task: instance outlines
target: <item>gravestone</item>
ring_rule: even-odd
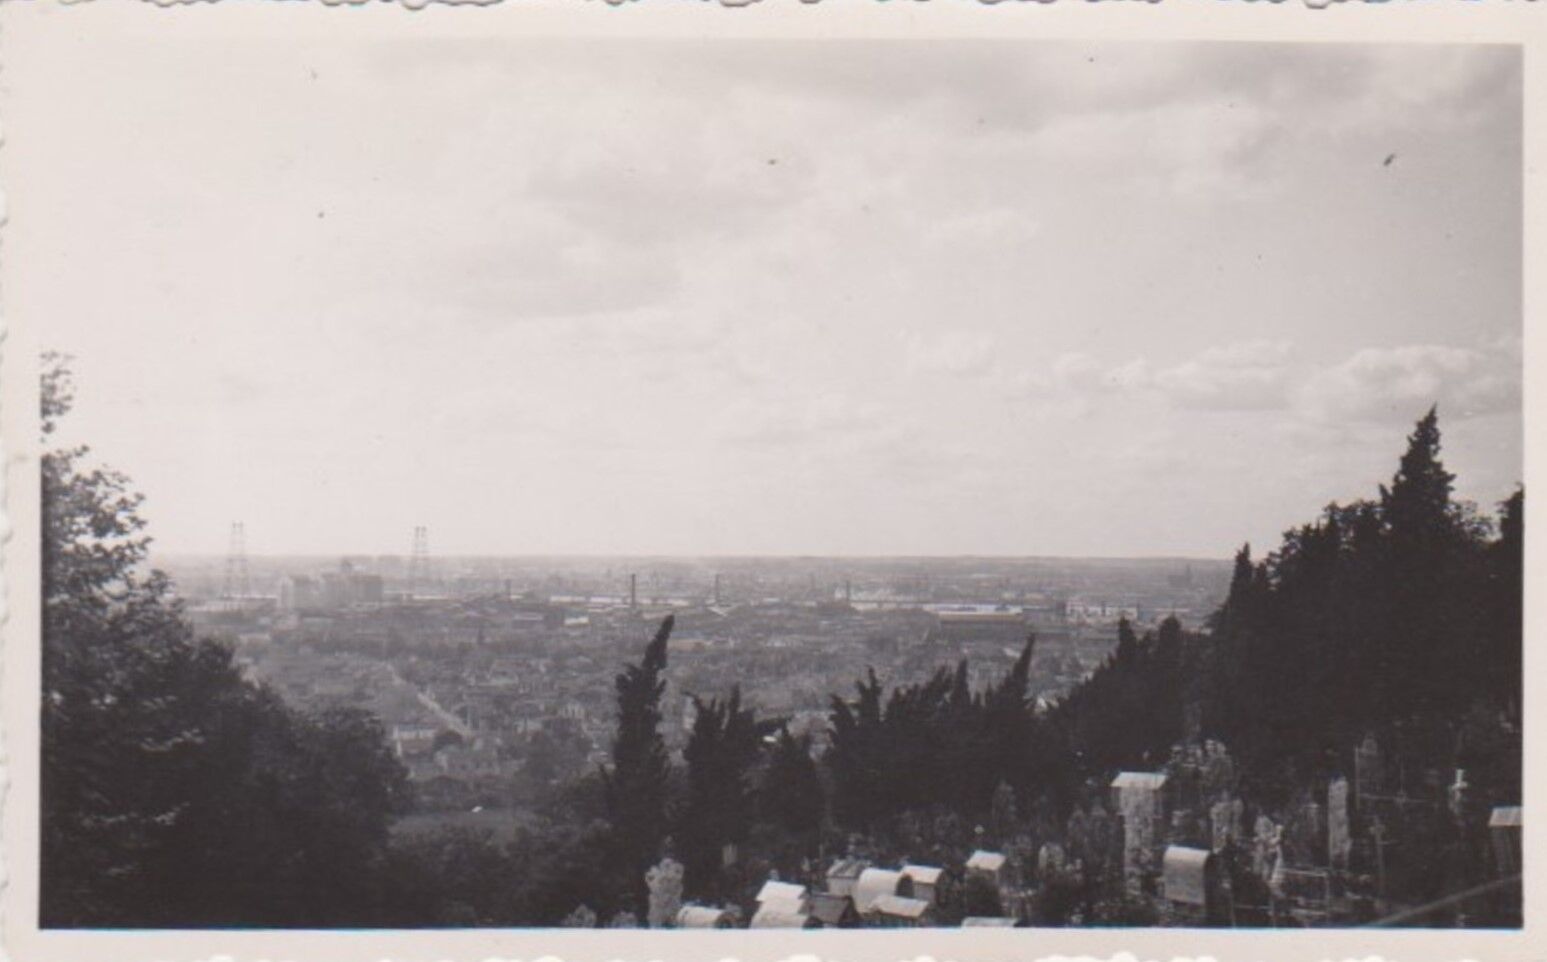
[[[1382,755],[1378,742],[1373,734],[1367,734],[1355,750],[1354,757],[1355,764],[1354,799],[1354,806],[1362,812],[1373,796],[1377,796],[1384,793],[1384,768]]]
[[[1121,870],[1123,854],[1123,839],[1121,825],[1117,817],[1109,813],[1098,800],[1093,804],[1087,825],[1093,851],[1091,856],[1094,862],[1089,878],[1102,882],[1113,877]]]
[[[648,870],[645,876],[649,892],[648,924],[650,928],[663,928],[673,924],[681,907],[684,869],[682,865],[668,856],[655,866]]]
[[[1059,877],[1063,872],[1065,865],[1065,853],[1062,845],[1056,842],[1049,842],[1042,845],[1038,855],[1038,878],[1045,884]]]
[[[1244,804],[1241,799],[1225,797],[1214,803],[1210,808],[1211,848],[1214,852],[1222,852],[1231,842],[1244,843],[1242,820],[1244,815]]]
[[[1255,824],[1255,829],[1252,847],[1252,867],[1254,874],[1264,881],[1268,880],[1275,866],[1274,860],[1278,851],[1280,836],[1280,828],[1265,814],[1259,814]]]
[[[1328,788],[1327,829],[1329,865],[1336,870],[1344,870],[1348,868],[1352,842],[1349,812],[1349,782],[1344,776],[1338,776],[1331,781]]]
[[[1140,895],[1158,873],[1158,854],[1156,847],[1168,821],[1165,817],[1165,801],[1162,793],[1167,781],[1166,776],[1157,773],[1122,772],[1113,782],[1123,830],[1123,869],[1126,888],[1131,894]]]
[[[1092,866],[1094,859],[1089,817],[1083,810],[1076,808],[1068,820],[1065,832],[1065,838],[1068,848],[1068,856],[1071,861],[1079,863],[1083,866]]]
[[[563,920],[562,926],[569,928],[596,928],[598,923],[598,918],[594,910],[582,903]]]
[[[1321,805],[1307,795],[1291,812],[1284,833],[1284,841],[1296,865],[1309,865],[1319,863],[1323,853],[1327,851],[1325,816]]]
[[[1218,798],[1234,793],[1236,786],[1236,775],[1235,766],[1224,744],[1218,740],[1210,739],[1204,745],[1203,753],[1202,786],[1205,798]]]

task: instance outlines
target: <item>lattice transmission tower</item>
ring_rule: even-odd
[[[243,522],[233,522],[230,529],[229,544],[225,567],[223,590],[223,598],[247,598],[251,593],[250,577],[245,544],[245,530]]]

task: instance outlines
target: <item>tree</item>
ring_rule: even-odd
[[[1003,915],[1003,909],[997,886],[986,876],[976,873],[966,875],[962,890],[963,910],[962,915],[970,917],[998,917]]]
[[[824,793],[817,766],[812,756],[812,741],[809,734],[794,736],[782,725],[770,752],[757,799],[760,822],[776,824],[791,834],[814,837],[821,829],[825,803]]]
[[[832,742],[824,760],[833,780],[835,815],[840,823],[857,828],[874,828],[877,821],[909,811],[941,806],[962,817],[986,815],[995,788],[1002,780],[1029,792],[1040,778],[1037,721],[1029,697],[1030,664],[1036,641],[1032,636],[1004,676],[978,693],[969,690],[967,663],[941,668],[923,682],[894,688],[886,698],[872,670],[856,687],[856,700],[831,699]]]
[[[666,831],[669,760],[659,728],[661,718],[660,701],[665,685],[663,674],[667,664],[667,644],[674,625],[674,616],[666,615],[637,665],[628,665],[615,679],[619,712],[618,731],[613,744],[611,769],[604,772],[608,815],[612,830],[617,869],[641,901],[644,895],[643,874],[659,854],[659,848]]]
[[[1161,665],[1174,671],[1180,667],[1182,656],[1182,630],[1179,622],[1173,614],[1163,620],[1158,631],[1156,654]]]
[[[740,687],[734,686],[727,700],[692,698],[696,709],[694,725],[683,754],[688,766],[688,801],[679,824],[678,840],[682,842],[690,891],[709,897],[719,897],[718,873],[723,846],[744,843],[752,825],[752,771],[759,758],[765,738],[781,728],[779,722],[758,722],[752,709],[742,708]]]
[[[1126,662],[1137,658],[1139,651],[1138,639],[1133,630],[1131,622],[1125,615],[1119,618],[1118,631],[1118,642],[1116,652],[1116,657],[1119,662]]]
[[[273,692],[244,680],[227,648],[194,638],[163,574],[143,571],[149,544],[138,496],[121,473],[87,466],[85,447],[48,449],[42,457],[42,650],[40,923],[46,927],[378,924],[387,820],[405,799],[406,781],[374,719],[352,712],[307,716],[292,712]],[[42,408],[45,445],[71,406],[70,377],[63,358],[48,356],[43,369]]]
[[[1008,782],[1001,781],[995,789],[991,801],[989,824],[991,835],[997,845],[1005,845],[1016,835],[1020,828],[1015,792]]]
[[[973,781],[972,810],[981,810],[990,803],[993,790],[1002,781],[1011,780],[1024,789],[1029,788],[1030,780],[1022,764],[1030,755],[1034,723],[1029,693],[1030,667],[1036,641],[1034,633],[1027,638],[1018,657],[1004,677],[996,684],[990,685],[983,695],[978,740],[983,747],[978,754],[981,760]]]
[[[1490,600],[1487,609],[1491,615],[1487,633],[1489,643],[1479,658],[1487,673],[1486,683],[1493,701],[1518,722],[1521,700],[1523,619],[1524,488],[1518,488],[1511,496],[1499,505],[1498,538],[1489,548],[1486,591]]]
[[[528,874],[515,875],[509,871],[505,854],[486,831],[443,826],[428,832],[409,834],[392,847],[384,872],[390,877],[390,903],[385,911],[394,927],[414,928],[436,926],[510,924],[518,921],[509,914],[513,906],[520,906],[519,884]]]
[[[142,501],[119,472],[85,467],[86,446],[47,449],[42,457],[42,627],[41,912],[44,925],[79,925],[118,916],[142,884],[143,865],[136,855],[161,844],[181,814],[176,801],[157,790],[156,773],[142,770],[139,760],[157,760],[193,746],[198,735],[185,736],[176,716],[138,698],[136,688],[154,675],[170,673],[194,663],[220,670],[210,657],[191,663],[191,638],[162,575],[139,573],[150,545],[138,510]],[[42,431],[47,444],[72,405],[73,385],[64,357],[45,355],[41,389]]]
[[[1215,619],[1209,728],[1241,753],[1253,779],[1271,778],[1282,790],[1302,775],[1327,770],[1340,749],[1370,730],[1393,726],[1436,731],[1427,753],[1443,766],[1450,763],[1435,754],[1450,737],[1441,732],[1482,689],[1478,675],[1507,659],[1479,657],[1493,635],[1485,591],[1487,530],[1469,506],[1451,500],[1453,477],[1439,460],[1440,438],[1436,412],[1431,409],[1416,425],[1391,484],[1380,488],[1379,499],[1329,505],[1316,521],[1286,532],[1281,547],[1255,568],[1249,583],[1238,569],[1230,597]]]
[[[833,694],[830,700],[831,745],[823,760],[834,778],[834,809],[838,821],[849,826],[867,827],[890,807],[882,791],[883,779],[882,687],[873,669],[868,669],[866,679],[855,683],[856,698],[851,702]]]
[[[1456,593],[1464,584],[1465,531],[1459,522],[1459,507],[1450,501],[1454,477],[1440,461],[1440,438],[1436,409],[1432,408],[1416,425],[1390,486],[1381,488],[1381,507],[1388,534],[1385,579],[1393,611],[1391,630],[1383,637],[1382,662],[1392,681],[1382,689],[1387,712],[1409,705],[1421,713],[1434,713],[1453,707],[1454,679],[1470,669],[1462,642],[1469,626],[1456,618]]]
[[[1451,497],[1454,476],[1445,469],[1439,457],[1441,447],[1436,406],[1431,408],[1415,427],[1390,486],[1380,488],[1382,508],[1394,548],[1398,553],[1409,552],[1420,556],[1442,549],[1455,535],[1454,512]]]

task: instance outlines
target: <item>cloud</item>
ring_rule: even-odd
[[[1290,347],[1287,342],[1261,340],[1208,349],[1189,361],[1157,372],[1151,379],[1152,386],[1178,407],[1199,410],[1265,410],[1283,407],[1288,399]]]
[[[1296,364],[1291,346],[1285,341],[1257,340],[1210,348],[1181,363],[1159,368],[1143,357],[1116,365],[1082,353],[1063,354],[1044,373],[1021,376],[1010,392],[1077,413],[1087,413],[1093,405],[1118,401],[1149,401],[1188,411],[1243,412],[1284,412],[1291,419],[1285,424],[1313,431],[1317,425],[1336,423],[1392,424],[1406,422],[1437,402],[1452,421],[1520,410],[1522,399],[1522,347],[1519,338],[1508,338],[1477,347],[1426,344],[1365,348],[1326,365]]]
[[[731,331],[729,322],[721,316],[698,312],[675,312],[662,309],[646,310],[597,316],[555,325],[572,331],[576,347],[656,364],[669,357],[696,357],[715,353],[724,347]]]
[[[543,234],[533,232],[432,260],[426,269],[415,270],[417,277],[432,278],[454,275],[463,279],[454,292],[456,302],[470,315],[482,315],[495,324],[543,317],[578,317],[603,312],[623,311],[658,305],[675,293],[681,280],[672,258],[640,246],[629,246],[567,228]]]
[[[1522,397],[1522,371],[1519,339],[1509,339],[1474,349],[1433,344],[1364,349],[1309,378],[1297,397],[1297,408],[1311,418],[1322,421],[1353,420],[1368,422],[1408,421],[1428,405],[1439,404],[1449,419],[1464,419],[1520,409]]]
[[[878,405],[858,402],[843,393],[829,393],[800,397],[789,395],[742,400],[723,408],[717,420],[717,434],[723,443],[753,447],[774,447],[842,445],[890,436],[895,429]]]
[[[905,370],[911,374],[934,374],[958,377],[978,377],[989,373],[996,361],[996,341],[992,335],[980,331],[946,330],[938,333],[909,332],[903,337]]]
[[[1133,378],[1146,378],[1145,362],[1138,361],[1119,367],[1111,367],[1092,355],[1082,352],[1067,352],[1060,355],[1044,371],[1006,370],[1000,371],[1000,382],[1010,396],[1026,397],[1044,401],[1070,401],[1124,393]]]
[[[1192,410],[1240,411],[1278,408],[1287,405],[1291,350],[1287,342],[1261,340],[1209,348],[1187,361],[1160,368],[1143,356],[1118,364],[1105,363],[1086,353],[1061,354],[1046,373],[1023,376],[1018,383],[1022,392],[1033,397],[1063,400],[1129,398],[1160,401],[1174,407]]]
[[[1185,99],[1138,109],[1130,107],[1062,116],[1051,121],[1037,133],[1037,146],[1046,155],[1088,171],[1097,171],[1111,181],[1127,180],[1132,186],[1155,195],[1194,199],[1245,198],[1259,196],[1268,185],[1263,162],[1282,131],[1280,117],[1240,95],[1217,95],[1204,99]]]

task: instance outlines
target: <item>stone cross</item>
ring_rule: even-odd
[[[648,870],[645,876],[649,892],[648,924],[650,928],[662,928],[672,926],[682,905],[684,867],[668,856],[655,866]]]
[[[1265,881],[1269,878],[1274,867],[1272,862],[1273,850],[1278,830],[1273,821],[1264,814],[1260,814],[1256,821],[1252,853],[1254,874]]]

